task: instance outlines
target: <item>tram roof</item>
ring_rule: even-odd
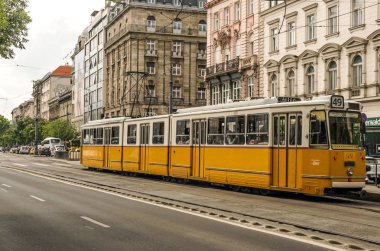
[[[109,124],[118,123],[125,121],[126,119],[130,119],[130,117],[116,117],[114,118],[109,118],[98,120],[90,121],[82,126],[82,127],[86,127],[90,126],[99,125]]]
[[[182,114],[195,113],[208,112],[222,110],[242,108],[268,108],[272,107],[303,106],[308,105],[306,106],[319,105],[329,105],[332,95],[327,96],[321,96],[308,100],[294,100],[297,98],[281,97],[274,97],[252,100],[247,100],[243,101],[220,104],[207,106],[188,108],[180,109],[177,110],[176,114]],[[345,107],[348,107],[348,103],[357,103],[359,102],[349,100],[345,100]],[[295,101],[284,101],[287,100],[293,100]]]

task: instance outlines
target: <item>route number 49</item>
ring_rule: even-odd
[[[331,108],[342,108],[343,110],[344,106],[344,97],[342,96],[335,95],[331,96]]]

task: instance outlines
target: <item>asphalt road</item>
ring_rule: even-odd
[[[257,231],[171,209],[120,197],[115,195],[58,182],[16,171],[0,168],[0,250],[327,250],[323,247],[284,237]]]

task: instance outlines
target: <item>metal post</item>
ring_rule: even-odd
[[[169,97],[169,114],[172,114],[173,112],[173,105],[172,101],[173,97],[173,76],[172,71],[173,73],[173,67],[171,64],[170,71],[170,85],[169,92],[170,90]]]
[[[39,102],[39,87],[37,81],[34,81],[34,85],[36,98],[36,105],[35,122],[35,150],[34,155],[37,156],[38,154],[38,142],[39,138],[38,131],[38,120]]]

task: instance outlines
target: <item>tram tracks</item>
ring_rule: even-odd
[[[269,217],[264,217],[247,213],[200,204],[178,199],[175,199],[138,190],[110,185],[55,173],[18,166],[10,166],[3,163],[0,167],[47,178],[54,180],[90,188],[109,192],[129,197],[133,199],[182,210],[223,220],[264,229],[270,231],[275,231],[281,233],[323,242],[345,249],[354,250],[376,250],[380,249],[380,240],[369,239],[352,234],[343,233],[336,231],[323,229],[313,226],[305,225],[284,220],[280,220]],[[368,210],[374,210],[375,214],[380,211],[358,206],[357,209]],[[333,199],[349,201],[351,199],[333,197],[329,197]],[[375,248],[368,248],[368,243]],[[347,241],[341,241],[342,238]],[[352,239],[354,243],[350,242]]]

